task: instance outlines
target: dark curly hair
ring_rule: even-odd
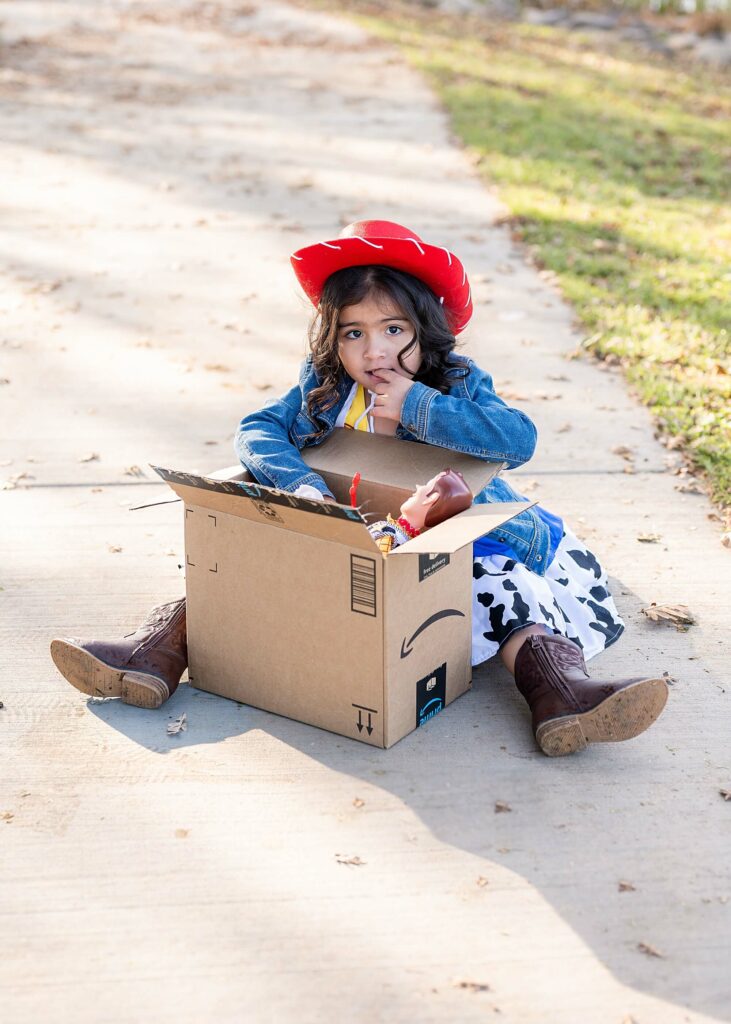
[[[340,312],[344,307],[357,304],[373,294],[388,296],[414,327],[414,338],[398,354],[399,365],[405,369],[403,360],[418,342],[423,360],[413,379],[446,394],[455,382],[470,373],[467,363],[449,359],[457,344],[442,306],[433,292],[419,279],[405,272],[381,265],[369,265],[345,268],[331,275],[325,283],[317,312],[310,325],[309,344],[314,366],[322,383],[307,395],[308,412],[312,418],[316,409],[325,410],[332,408],[338,397],[337,388],[343,373],[338,350],[338,327]]]

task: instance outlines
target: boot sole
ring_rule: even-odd
[[[638,681],[613,694],[591,711],[542,723],[537,729],[536,739],[541,749],[546,755],[554,757],[566,755],[586,748],[590,743],[620,741],[633,738],[645,731],[659,716],[666,704],[668,693],[667,683],[661,678]]]
[[[156,677],[145,673],[117,669],[103,662],[87,651],[67,640],[56,639],[51,642],[50,651],[54,663],[59,671],[71,684],[84,693],[93,697],[120,697],[124,703],[143,708],[152,709],[158,708],[169,696],[168,688],[164,682]]]

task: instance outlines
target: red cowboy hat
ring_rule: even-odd
[[[316,243],[299,250],[290,257],[294,271],[304,291],[315,306],[319,305],[325,281],[334,272],[351,266],[372,265],[383,265],[406,272],[421,280],[431,289],[443,305],[452,331],[456,335],[465,328],[472,314],[471,290],[462,264],[454,254],[445,248],[428,244],[404,226],[389,221],[372,220],[353,223],[344,228],[338,239]]]

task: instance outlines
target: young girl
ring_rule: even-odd
[[[456,336],[467,325],[473,309],[465,270],[453,252],[425,242],[407,228],[384,220],[352,223],[339,238],[306,247],[291,256],[295,275],[317,310],[310,329],[310,353],[301,368],[299,382],[289,392],[241,420],[234,444],[240,460],[257,482],[288,492],[313,487],[325,501],[335,501],[324,480],[302,461],[300,450],[323,442],[337,427],[365,430],[443,447],[514,468],[531,459],[536,443],[536,429],[524,413],[510,407],[494,393],[491,377],[470,359],[455,352]],[[600,563],[557,516],[535,506],[474,543],[472,664],[476,665],[499,653],[532,711],[533,731],[541,750],[552,756],[570,753],[592,742],[629,739],[644,731],[660,714],[667,698],[667,686],[662,677],[591,681],[584,663],[615,641],[624,630]],[[115,642],[53,640],[50,651],[59,670],[84,693],[120,697],[141,707],[157,707],[175,690],[187,664],[184,599],[156,608],[135,634]],[[475,503],[523,500],[498,476],[474,498]]]

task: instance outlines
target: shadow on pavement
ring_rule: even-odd
[[[473,690],[420,729],[385,751],[185,686],[160,712],[146,712],[114,702],[89,702],[89,711],[136,743],[165,756],[169,751],[220,743],[256,729],[329,770],[391,793],[414,813],[438,841],[484,859],[487,877],[497,865],[524,878],[555,910],[601,962],[623,985],[694,1010],[730,1019],[727,973],[711,975],[723,959],[713,955],[726,932],[727,908],[718,861],[717,836],[725,821],[723,802],[712,804],[712,815],[687,776],[687,761],[675,760],[687,737],[703,733],[709,711],[705,703],[684,700],[685,679],[674,684],[666,711],[649,732],[631,742],[594,747],[568,758],[548,759],[537,750],[530,729],[529,714],[508,673],[494,661],[476,669]],[[667,631],[663,663],[641,649],[641,631],[628,629],[621,641],[589,665],[593,674],[661,673],[688,660],[692,642],[688,635]],[[723,760],[727,749],[710,749],[715,739],[711,733],[695,756]],[[188,730],[168,737],[162,725],[187,713]],[[639,611],[639,599],[630,594],[620,601],[624,616]],[[641,953],[640,942],[663,952],[661,960]],[[673,844],[668,846],[665,822],[673,817]],[[496,813],[496,801],[508,802],[511,813]],[[249,775],[244,748],[241,763],[241,777]],[[531,920],[519,922],[530,936]],[[635,888],[620,889],[621,880]]]

